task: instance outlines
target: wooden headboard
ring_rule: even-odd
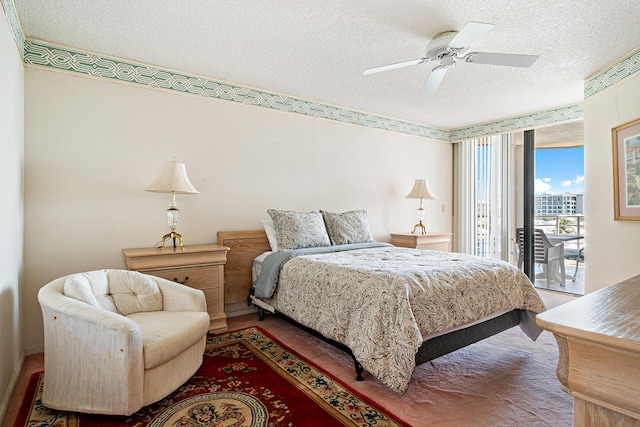
[[[217,233],[218,244],[229,247],[224,273],[225,283],[225,310],[228,316],[240,315],[254,310],[247,310],[247,300],[252,283],[251,271],[254,259],[259,255],[271,249],[264,230],[249,230],[247,231],[221,231]]]

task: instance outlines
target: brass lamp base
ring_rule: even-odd
[[[184,251],[186,250],[186,249],[183,244],[183,240],[181,235],[172,230],[170,233],[166,234],[163,236],[161,245],[158,247],[158,251],[162,249],[164,247],[166,239],[172,239],[173,241],[173,247],[176,248],[176,239],[178,239],[180,248]]]
[[[427,234],[426,229],[421,220],[419,223],[415,225],[413,230],[412,233],[412,234],[416,232],[416,229],[420,228],[421,230],[421,234],[423,235]]]

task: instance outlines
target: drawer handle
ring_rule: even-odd
[[[184,280],[185,281],[179,281],[178,278],[174,278],[173,281],[181,284],[185,284],[189,279],[189,278],[187,275]]]

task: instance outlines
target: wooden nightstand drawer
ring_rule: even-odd
[[[220,298],[219,285],[220,267],[193,268],[186,268],[174,270],[153,270],[145,271],[145,273],[170,280],[200,290],[204,292],[207,304],[207,311],[210,313],[219,313],[224,311],[223,302]]]
[[[146,270],[145,273],[153,275],[186,285],[193,288],[202,290],[211,289],[217,290],[219,286],[219,267],[196,268],[187,268],[167,270]]]
[[[397,234],[391,234],[391,244],[395,246],[406,247],[410,248],[423,249],[443,251],[447,252],[451,250],[451,233],[429,233],[422,235],[423,234],[403,233],[399,233]]]
[[[224,268],[228,248],[220,245],[192,245],[182,250],[174,248],[164,248],[159,251],[154,248],[130,249],[123,249],[127,268],[180,283],[193,288],[202,290],[205,295],[208,312],[210,316],[210,332],[225,332],[227,328],[225,309],[224,282]]]

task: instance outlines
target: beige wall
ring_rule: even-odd
[[[628,79],[585,100],[585,182],[585,215],[588,219],[585,231],[586,258],[585,271],[585,291],[589,293],[613,284],[630,277],[640,274],[640,263],[637,258],[640,251],[640,222],[614,221],[612,142],[611,129],[640,117],[640,75]]]
[[[217,230],[259,229],[268,208],[299,210],[324,209],[337,212],[359,208],[367,208],[374,238],[388,242],[388,232],[411,231],[419,201],[404,198],[417,178],[425,177],[440,200],[425,202],[427,227],[431,230],[451,231],[452,148],[451,144],[223,101],[152,90],[115,82],[98,80],[28,67],[25,74],[25,277],[25,344],[29,352],[42,351],[42,323],[36,298],[39,288],[54,278],[74,272],[107,267],[125,268],[121,248],[152,247],[168,229],[164,218],[170,195],[143,192],[160,170],[161,162],[172,159],[186,163],[189,175],[200,195],[177,196],[182,218],[177,230],[183,234],[186,245],[215,242]]]
[[[4,416],[12,389],[17,377],[23,357],[20,286],[19,286],[22,267],[23,231],[23,195],[22,186],[24,123],[24,106],[23,85],[24,73],[20,54],[4,14],[0,12],[0,151],[2,155],[2,167],[0,167],[0,224],[2,224],[2,242],[0,249],[0,421]]]

